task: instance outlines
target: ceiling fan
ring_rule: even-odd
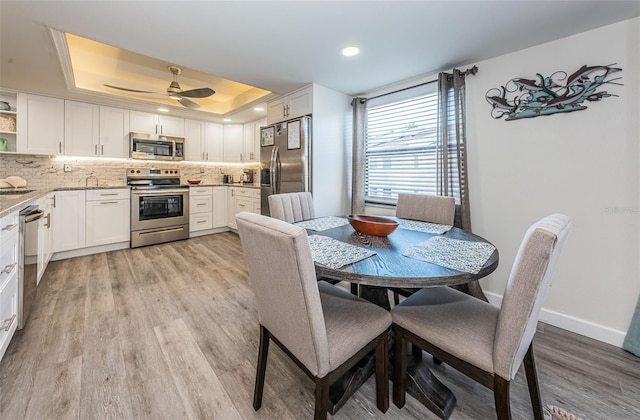
[[[173,80],[170,84],[165,93],[163,92],[155,92],[138,90],[120,87],[107,84],[103,85],[110,88],[129,92],[165,95],[177,100],[183,106],[191,109],[195,109],[201,106],[187,98],[205,98],[211,96],[216,92],[212,89],[207,87],[187,90],[183,92],[177,80],[177,76],[181,73],[181,69],[176,66],[169,66],[168,68],[173,75]]]

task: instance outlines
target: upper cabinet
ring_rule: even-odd
[[[267,116],[267,124],[271,124],[311,114],[313,107],[313,87],[310,85],[280,97],[268,103]]]
[[[98,156],[98,150],[100,123],[100,109],[99,105],[72,101],[65,101],[64,123],[64,154],[74,156]]]
[[[130,111],[130,132],[163,135],[173,137],[185,137],[185,120],[181,118],[136,111]]]
[[[55,155],[63,153],[64,131],[64,117],[65,107],[64,100],[55,98],[19,93],[17,98],[19,111],[17,125],[18,132],[17,152],[28,154],[44,154]]]
[[[260,128],[266,125],[266,118],[260,120],[244,124],[244,162],[256,162],[260,160]]]
[[[17,152],[17,111],[16,113],[17,98],[16,94],[5,94],[0,91],[0,101],[5,102],[4,108],[8,107],[10,109],[0,109],[0,152]]]
[[[221,162],[223,158],[222,154],[223,146],[223,127],[221,124],[191,120],[185,120],[186,161],[198,161]]]
[[[223,130],[223,160],[226,162],[243,162],[244,146],[244,137],[243,139],[244,129],[243,125],[237,124],[225,124]]]
[[[102,157],[125,158],[129,157],[130,110],[104,106],[100,106],[100,128],[99,143],[98,147],[94,147],[94,151],[98,152],[98,156]]]

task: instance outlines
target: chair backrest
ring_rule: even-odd
[[[398,194],[398,198],[396,210],[396,216],[402,218],[422,221],[446,225],[453,226],[455,214],[455,200],[453,197],[428,195],[406,194]]]
[[[268,197],[270,213],[271,217],[291,223],[309,219],[313,219],[315,215],[312,196],[310,192],[297,192],[293,193],[275,194]]]
[[[505,291],[497,323],[493,354],[494,372],[505,379],[510,380],[514,378],[533,339],[542,305],[547,293],[568,233],[571,226],[571,218],[561,214],[554,214],[544,218],[530,227],[526,232],[515,259]]]
[[[247,265],[252,288],[256,297],[260,323],[317,377],[323,377],[330,371],[328,340],[314,266],[306,232],[304,229],[276,219],[247,212],[242,212],[236,215],[237,225]]]

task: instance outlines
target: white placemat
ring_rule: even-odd
[[[310,220],[302,221],[294,223],[294,225],[301,227],[305,229],[316,231],[322,231],[345,225],[349,223],[347,219],[331,216],[323,217]]]
[[[453,226],[432,223],[412,220],[406,219],[398,219],[399,227],[405,229],[418,231],[426,233],[437,234],[443,234],[450,230]]]
[[[477,274],[495,250],[494,246],[485,242],[473,242],[437,236],[427,240],[404,251],[403,255],[412,258],[460,271]]]
[[[376,254],[375,252],[356,246],[339,241],[325,236],[317,235],[308,235],[309,242],[313,259],[316,262],[334,269],[338,269],[347,265],[363,260]]]

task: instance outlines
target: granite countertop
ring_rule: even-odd
[[[11,195],[0,195],[0,218],[14,211],[20,210],[46,194],[53,191],[89,190],[104,189],[113,189],[130,188],[126,185],[118,186],[106,186],[84,187],[66,187],[44,188],[26,188],[33,192]],[[218,182],[212,182],[210,183],[203,183],[195,185],[189,185],[190,187],[209,186],[220,186],[239,187],[256,189],[260,189],[260,184],[249,184],[235,183],[231,184]],[[0,188],[0,191],[5,190],[12,190]]]

